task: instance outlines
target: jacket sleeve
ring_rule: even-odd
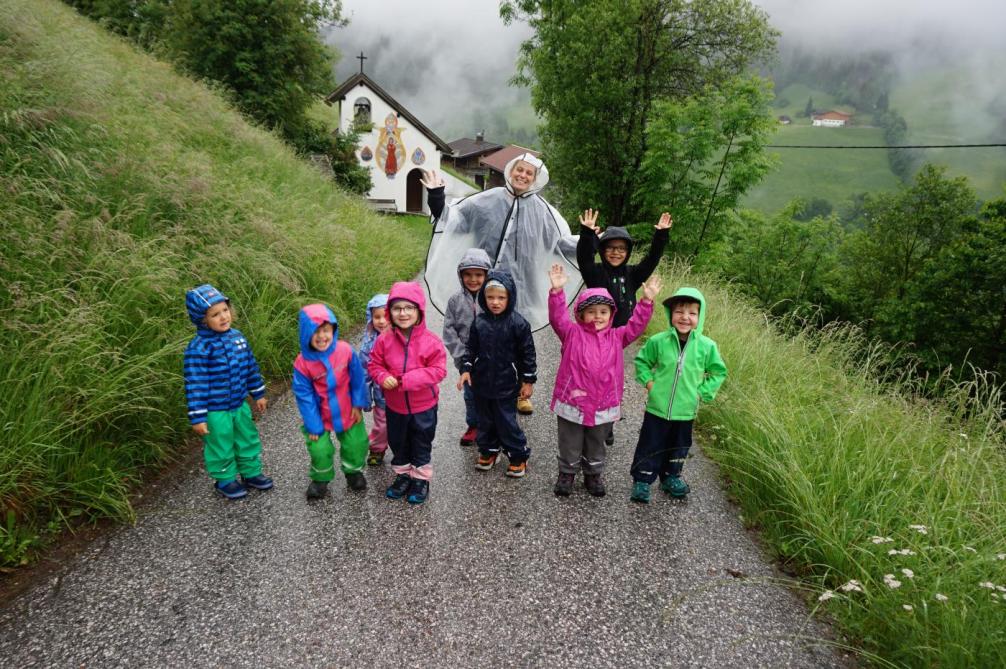
[[[652,301],[638,301],[631,316],[626,325],[621,328],[622,344],[623,349],[638,338],[644,331],[652,316],[654,305]]]
[[[194,342],[186,349],[183,359],[183,373],[189,421],[192,425],[207,422],[207,402],[209,393],[207,355],[198,342]]]
[[[703,402],[710,402],[714,400],[718,390],[727,377],[727,369],[723,360],[719,353],[718,348],[715,342],[711,342],[711,347],[707,354],[705,364],[705,379],[699,384],[698,391]]]
[[[577,261],[581,275],[588,287],[599,287],[603,281],[601,274],[601,269],[595,259],[597,249],[598,239],[597,233],[587,227],[581,227],[579,238],[576,249]]]
[[[353,350],[349,366],[351,403],[353,407],[363,409],[369,409],[371,405],[366,373],[359,357]]]
[[[249,394],[256,400],[263,398],[266,393],[266,387],[261,375],[257,361],[249,345],[247,352],[248,357],[247,366],[247,389]]]
[[[463,300],[463,296],[456,294],[449,299],[444,317],[443,336],[443,341],[444,345],[451,356],[456,366],[460,369],[465,353],[465,344],[462,339],[461,332],[461,324],[458,318],[458,307],[464,305],[459,305],[459,297]]]
[[[636,379],[640,384],[644,386],[649,382],[655,379],[653,371],[656,364],[659,351],[657,337],[651,337],[637,354],[634,359],[634,364],[636,372]]]
[[[669,240],[669,229],[661,229],[655,231],[652,238],[648,253],[640,263],[630,268],[631,276],[635,287],[637,287],[646,281],[656,268],[663,256]]]
[[[518,324],[517,334],[518,354],[516,358],[516,366],[520,379],[520,383],[535,383],[537,379],[536,376],[536,352],[530,325],[525,319],[521,318]]]
[[[377,386],[383,387],[383,382],[388,376],[392,376],[386,368],[384,349],[384,338],[378,337],[371,350],[367,370],[370,377]]]
[[[313,385],[310,379],[295,367],[293,375],[292,388],[305,430],[310,434],[319,435],[325,432],[325,430]]]
[[[565,342],[571,328],[575,326],[569,314],[565,301],[565,294],[563,290],[555,293],[550,290],[548,298],[549,322],[561,342]]]
[[[431,342],[430,349],[423,356],[423,366],[405,372],[402,376],[400,388],[404,391],[410,391],[423,388],[430,385],[438,385],[446,376],[446,352],[441,341],[432,333],[427,332]]]
[[[469,335],[461,365],[460,372],[464,372],[473,373],[474,362],[478,358],[480,349],[480,341],[478,333],[477,316],[475,321],[472,325],[469,331]]]
[[[440,187],[427,190],[427,201],[431,214],[431,223],[439,219],[445,207],[445,187]]]

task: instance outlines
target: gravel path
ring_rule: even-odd
[[[844,667],[852,663],[828,646],[829,630],[809,618],[807,607],[787,589],[742,524],[720,486],[715,467],[697,450],[684,469],[693,491],[687,502],[671,501],[654,486],[654,501],[645,507],[629,502],[629,466],[643,406],[641,388],[627,384],[627,419],[616,426],[616,445],[609,451],[608,497],[589,498],[578,479],[574,496],[560,501],[550,492],[555,478],[555,417],[546,409],[559,353],[556,337],[547,329],[537,334],[541,382],[536,386],[534,416],[521,419],[534,451],[525,480],[506,479],[504,459],[488,474],[474,470],[475,449],[456,443],[463,428],[463,405],[452,373],[443,385],[430,500],[419,508],[385,499],[382,492],[393,477],[389,465],[368,468],[369,491],[352,494],[337,478],[327,499],[309,505],[305,499],[307,461],[291,396],[277,399],[260,423],[267,472],[276,479],[276,489],[232,503],[215,496],[204,473],[195,467],[141,514],[136,526],[119,529],[85,550],[55,577],[0,609],[0,665],[12,667],[223,666],[341,667],[346,666],[513,666]],[[441,327],[438,315],[430,320],[436,332]]]

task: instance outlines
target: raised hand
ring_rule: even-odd
[[[658,222],[654,227],[659,230],[662,229],[668,229],[672,228],[673,224],[673,220],[668,212],[663,212]]]
[[[654,301],[659,294],[662,287],[662,280],[659,275],[653,274],[643,285],[643,289],[644,299]]]
[[[428,170],[430,171],[422,170],[423,177],[420,182],[424,186],[429,190],[443,187],[446,185],[442,176],[438,175],[435,170]]]
[[[551,269],[549,272],[549,277],[551,284],[552,290],[557,291],[562,290],[569,278],[566,274],[561,264],[556,263],[552,265]]]
[[[600,211],[595,211],[591,209],[587,209],[579,218],[580,224],[584,227],[594,231],[596,234],[599,233],[599,227],[597,224],[597,219]]]

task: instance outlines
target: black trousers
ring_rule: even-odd
[[[499,399],[482,397],[476,394],[475,401],[478,418],[477,442],[480,454],[489,455],[503,451],[512,464],[518,464],[527,461],[531,455],[525,434],[517,422],[516,396]]]
[[[435,406],[428,410],[412,414],[399,414],[387,407],[386,412],[387,429],[389,445],[393,453],[392,466],[396,473],[404,473],[406,469],[417,470],[420,475],[416,478],[429,478],[432,447],[437,425],[437,407]]]
[[[633,459],[631,474],[634,481],[640,481],[650,484],[658,477],[663,481],[671,477],[679,476],[692,443],[692,433],[693,421],[665,420],[646,411]]]

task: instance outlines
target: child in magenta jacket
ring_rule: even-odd
[[[419,504],[426,500],[432,475],[431,454],[437,421],[438,385],[446,376],[446,353],[442,340],[425,327],[425,296],[421,285],[413,282],[396,282],[389,293],[388,306],[392,327],[379,336],[371,352],[368,370],[371,377],[384,391],[389,446],[393,452],[392,467],[397,476],[385,493],[390,499],[408,498],[408,503]]]
[[[331,435],[336,434],[340,445],[341,468],[351,489],[361,491],[366,489],[366,480],[362,472],[368,447],[368,438],[361,411],[369,405],[364,370],[357,355],[348,343],[338,340],[338,323],[333,313],[325,304],[310,304],[301,309],[299,316],[299,336],[301,352],[295,360],[292,387],[302,419],[307,448],[311,459],[310,484],[305,495],[311,500],[326,496],[328,483],[334,478],[334,446]]]
[[[561,265],[555,264],[550,271],[549,322],[563,344],[551,406],[558,419],[558,459],[559,475],[553,491],[558,496],[569,496],[577,471],[584,469],[584,484],[592,496],[605,496],[603,473],[606,460],[606,437],[612,422],[620,418],[624,379],[623,350],[643,332],[652,314],[654,298],[660,291],[660,278],[654,277],[644,285],[644,298],[636,304],[631,317],[624,326],[612,327],[616,303],[605,288],[593,288],[583,291],[574,302],[575,323],[570,317],[565,304],[563,288],[568,279]]]

